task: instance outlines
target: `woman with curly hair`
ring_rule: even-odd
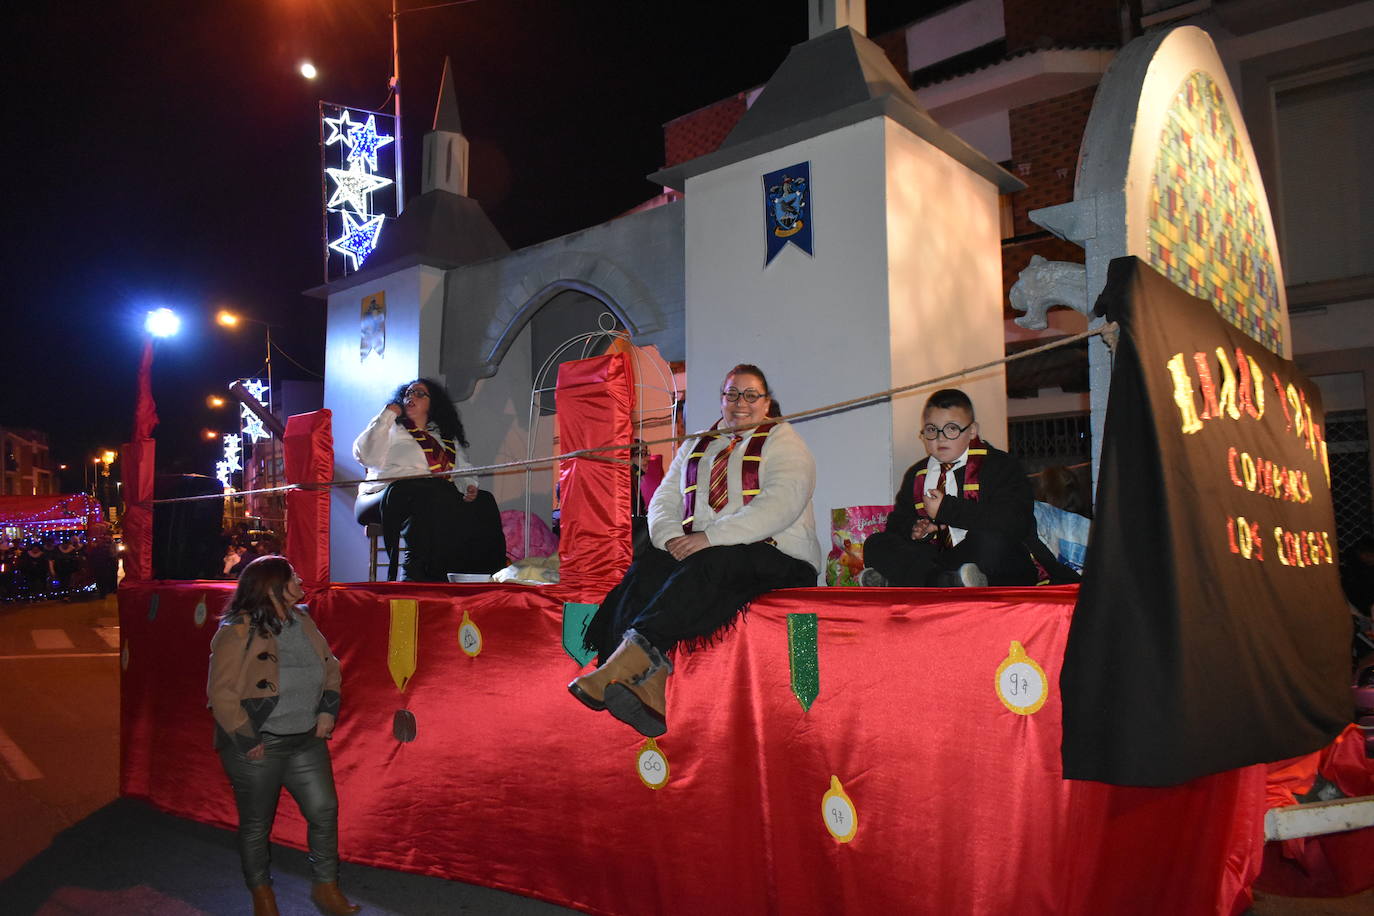
[[[388,578],[396,578],[400,540],[406,543],[402,579],[419,581],[445,581],[448,573],[492,573],[507,564],[499,510],[491,493],[479,490],[475,476],[456,476],[450,472],[471,466],[464,451],[468,444],[459,414],[444,387],[432,379],[420,378],[399,387],[390,401],[354,442],[353,455],[367,470],[367,481],[359,486],[358,520],[365,523],[371,511],[379,511],[386,548],[391,559]]]
[[[269,839],[282,787],[292,794],[308,824],[307,836],[313,883],[312,900],[325,915],[346,916],[359,911],[338,889],[338,802],[328,745],[340,707],[341,665],[300,601],[304,595],[301,581],[285,557],[263,555],[245,566],[212,642],[207,693],[215,724],[215,744],[235,795],[239,819],[238,840],[242,870],[252,896],[255,916],[277,916],[278,910],[271,884]]]

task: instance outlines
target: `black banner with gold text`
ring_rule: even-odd
[[[1064,776],[1125,785],[1173,785],[1214,772],[1291,757],[1323,747],[1350,721],[1349,655],[1350,619],[1339,586],[1334,522],[1320,393],[1289,361],[1281,359],[1222,319],[1210,304],[1188,294],[1134,257],[1114,260],[1096,309],[1121,326],[1107,411],[1096,506],[1084,577],[1067,645],[1062,682]]]

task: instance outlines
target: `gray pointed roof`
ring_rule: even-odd
[[[1023,189],[1025,184],[933,120],[878,45],[846,26],[793,47],[756,100],[717,151],[650,175],[649,180],[683,191],[687,179],[766,152],[881,115],[888,116],[995,185],[1004,193]]]
[[[451,60],[446,55],[441,81],[432,130],[461,134],[462,130],[457,101],[457,96],[452,73]]]

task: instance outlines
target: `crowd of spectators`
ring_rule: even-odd
[[[78,532],[68,537],[48,537],[0,541],[0,601],[11,602],[81,599],[108,595],[116,590],[118,575],[117,548],[108,528],[95,528],[88,532]]]

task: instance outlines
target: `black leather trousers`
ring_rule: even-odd
[[[241,752],[232,747],[221,748],[219,753],[226,773],[233,787],[239,816],[238,843],[245,881],[249,888],[271,884],[269,839],[282,787],[290,792],[308,823],[307,837],[312,874],[314,883],[336,882],[338,871],[337,837],[338,802],[327,743],[312,732],[281,736],[264,733],[265,756],[261,761],[250,760]]]

